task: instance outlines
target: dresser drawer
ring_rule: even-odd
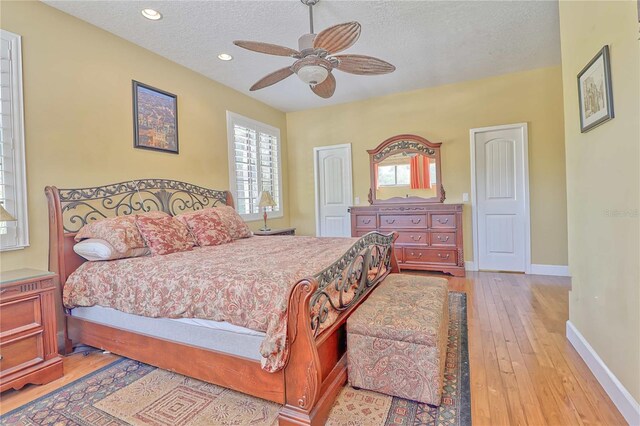
[[[426,228],[426,215],[380,215],[380,228],[383,229],[411,228]]]
[[[0,375],[5,375],[38,363],[44,361],[43,339],[42,332],[9,342],[0,345]]]
[[[428,232],[410,231],[398,231],[398,237],[395,243],[404,244],[420,244],[424,245],[428,244]]]
[[[376,216],[374,215],[357,215],[355,221],[356,219],[356,228],[361,229],[376,229],[377,224],[376,221]]]
[[[4,338],[13,334],[41,326],[42,325],[40,295],[30,297],[0,304],[0,309],[2,312],[2,319],[0,322],[0,338]]]
[[[430,236],[430,245],[434,247],[441,246],[449,246],[456,247],[456,232],[432,232]]]
[[[372,231],[362,230],[356,230],[353,234],[352,236],[355,237],[359,238]]]
[[[428,263],[447,264],[455,265],[457,262],[455,250],[437,249],[418,249],[406,248],[404,254],[405,258],[405,262],[409,263],[413,262],[418,263]]]
[[[436,229],[456,229],[456,219],[455,214],[430,214],[430,227]]]

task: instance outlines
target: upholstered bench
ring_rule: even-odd
[[[398,274],[390,274],[358,309],[348,318],[347,325],[348,378],[350,386],[375,391],[433,405],[440,405],[448,337],[448,299],[447,280],[443,278]]]

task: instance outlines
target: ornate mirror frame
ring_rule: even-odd
[[[441,143],[435,143],[416,135],[408,134],[401,134],[387,139],[374,149],[368,151],[370,158],[370,179],[369,204],[417,203],[443,203],[445,199],[445,191],[442,184],[441,175],[441,160],[440,151]],[[405,197],[397,197],[381,200],[376,198],[376,192],[374,189],[376,185],[375,178],[375,166],[386,158],[400,152],[424,154],[435,159],[436,167],[436,193],[435,197],[425,198],[415,196]]]

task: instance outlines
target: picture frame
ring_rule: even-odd
[[[581,132],[585,133],[611,119],[615,117],[613,102],[610,63],[609,46],[605,45],[595,56],[582,70],[577,76],[579,105],[580,122]]]
[[[179,154],[178,132],[177,96],[166,91],[132,80],[134,135],[134,148],[151,150]]]

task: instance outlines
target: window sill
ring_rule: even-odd
[[[12,247],[0,248],[0,252],[9,252],[13,251],[22,250],[30,246],[28,245],[30,244],[25,244],[27,245],[23,245]]]

